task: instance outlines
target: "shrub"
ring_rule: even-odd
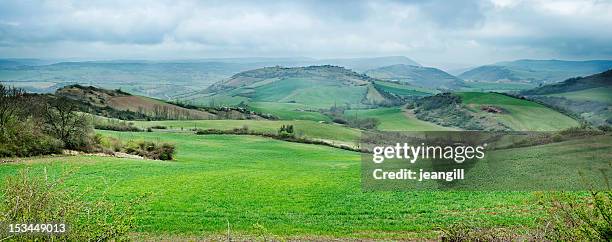
[[[548,212],[548,217],[543,223],[547,225],[543,229],[545,237],[552,241],[572,241],[578,238],[587,241],[608,241],[612,240],[612,191],[591,191],[589,196],[582,196],[576,193],[572,194],[562,192],[547,194],[544,198],[542,203]]]
[[[348,122],[348,121],[342,118],[335,118],[332,120],[334,123],[343,124],[347,124]]]
[[[54,154],[60,153],[64,145],[63,142],[42,132],[37,126],[36,122],[29,120],[21,122],[9,122],[0,133],[0,157],[11,157],[15,156],[22,157],[39,155]]]
[[[612,132],[612,127],[609,125],[601,125],[597,127],[599,128],[598,129],[604,132]]]
[[[105,153],[111,153],[105,151],[119,152],[123,149],[124,145],[122,141],[118,139],[113,137],[103,136],[99,134],[96,134],[97,143],[98,143]]]
[[[172,160],[175,150],[175,146],[171,144],[165,143],[157,143],[146,141],[129,141],[125,147],[125,151],[126,153],[140,156],[151,159],[164,160]]]
[[[162,125],[155,125],[150,127],[152,129],[167,129],[167,127]]]
[[[44,241],[100,241],[125,239],[129,231],[135,226],[132,206],[138,201],[120,206],[101,200],[89,202],[85,202],[79,199],[82,195],[77,194],[66,188],[62,178],[55,180],[49,179],[45,169],[44,174],[37,175],[33,174],[27,169],[23,169],[16,176],[9,176],[5,178],[3,189],[4,194],[0,209],[0,220],[6,223],[64,223],[67,229],[65,233],[46,234],[38,233],[28,233],[16,235],[15,240],[33,241],[37,240]]]
[[[373,118],[362,118],[364,119],[357,118],[353,118],[355,119],[350,119],[348,122],[348,126],[351,127],[361,129],[375,129],[380,123],[379,119]]]

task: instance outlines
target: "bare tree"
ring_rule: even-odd
[[[45,105],[42,114],[47,132],[63,142],[67,148],[75,148],[83,144],[83,138],[88,136],[86,135],[91,132],[91,128],[88,124],[88,119],[86,115],[78,112],[78,107],[67,99],[68,98],[60,97],[51,100]]]
[[[0,84],[0,130],[4,129],[10,120],[16,118],[22,110],[23,102],[25,98],[25,91],[21,89],[17,88],[13,88],[4,86],[5,85]]]

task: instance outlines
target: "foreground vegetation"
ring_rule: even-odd
[[[0,177],[15,174],[24,166],[39,172],[46,168],[51,174],[56,175],[63,170],[76,171],[65,182],[66,186],[88,190],[88,199],[98,199],[106,196],[117,202],[135,199],[138,194],[149,193],[147,200],[135,210],[136,232],[153,236],[166,235],[225,236],[229,228],[231,234],[260,238],[391,238],[437,237],[439,229],[464,221],[472,221],[487,227],[530,227],[536,225],[536,219],[542,215],[531,193],[505,192],[362,192],[360,184],[360,154],[327,147],[293,143],[252,136],[198,135],[182,133],[163,133],[102,131],[102,134],[129,140],[151,140],[162,139],[176,144],[178,148],[174,162],[76,156],[57,158],[38,158],[25,162],[3,164],[0,168]]]

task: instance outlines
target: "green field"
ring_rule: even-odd
[[[485,105],[490,105],[504,109],[504,113],[495,114],[487,113],[487,115],[491,115],[504,124],[514,130],[525,131],[537,131],[558,130],[578,126],[579,122],[571,118],[556,111],[539,104],[525,100],[514,98],[500,94],[492,93],[465,92],[456,94],[462,98],[463,103],[467,105],[471,110],[480,113],[486,113],[479,108]]]
[[[537,85],[529,83],[513,82],[495,82],[473,81],[464,83],[468,86],[463,88],[462,87],[461,91],[470,91],[487,92],[491,91],[498,92],[504,92],[524,90],[531,89],[537,87]]]
[[[449,130],[451,129],[428,122],[420,120],[414,117],[410,117],[404,113],[404,111],[400,108],[377,108],[379,109],[357,110],[347,110],[345,115],[349,118],[357,117],[358,118],[362,118],[369,117],[378,119],[380,123],[377,129],[387,131],[421,131],[444,130]]]
[[[297,104],[314,109],[319,108],[328,108],[334,105],[343,105],[348,104],[355,105],[359,105],[367,92],[367,86],[347,85],[340,81],[317,78],[284,78],[282,79],[267,79],[248,86],[241,87],[213,96],[199,99],[197,102],[202,103],[209,103],[214,100],[215,103],[227,105],[235,105],[242,101],[268,103]]]
[[[599,87],[597,88],[593,88],[584,90],[554,94],[547,95],[547,96],[560,97],[564,97],[571,100],[582,101],[590,101],[601,102],[605,103],[612,104],[612,87]]]
[[[248,104],[255,111],[262,113],[268,113],[276,116],[282,119],[291,120],[304,120],[325,121],[329,121],[330,118],[314,110],[310,107],[304,104],[292,103],[263,102],[252,102]]]
[[[230,130],[236,128],[248,127],[251,130],[261,132],[276,133],[282,125],[294,125],[295,133],[298,135],[310,138],[344,142],[347,143],[353,143],[357,142],[361,131],[357,129],[347,127],[336,124],[328,124],[305,120],[270,121],[268,120],[194,120],[190,121],[134,121],[135,125],[142,128],[146,128],[157,125],[165,126],[172,131],[181,130],[188,133],[192,129],[209,129]]]
[[[15,174],[19,168],[30,167],[40,173],[44,167],[54,176],[62,170],[74,170],[65,183],[81,191],[90,188],[87,199],[97,199],[103,194],[117,201],[129,200],[141,194],[149,194],[136,211],[137,221],[136,235],[156,237],[181,236],[225,236],[229,226],[233,236],[312,239],[319,238],[436,238],[441,229],[460,222],[477,224],[481,227],[529,228],[535,225],[536,218],[542,215],[532,194],[516,192],[362,192],[360,181],[360,154],[322,146],[292,143],[250,136],[212,135],[200,136],[183,133],[135,133],[99,132],[125,139],[161,140],[177,144],[176,161],[156,161],[84,156],[35,158],[31,161],[1,164],[0,176]]]
[[[402,96],[426,96],[436,92],[437,91],[424,88],[403,84],[399,84],[388,82],[376,81],[374,85],[379,89],[387,92],[396,94]]]

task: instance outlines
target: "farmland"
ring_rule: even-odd
[[[103,134],[128,139],[162,140],[177,144],[178,150],[175,161],[159,161],[80,156],[35,158],[28,161],[1,165],[0,172],[2,176],[13,174],[20,168],[27,167],[39,172],[46,168],[55,176],[64,169],[74,171],[65,184],[80,190],[89,189],[88,199],[97,199],[103,194],[117,201],[129,200],[140,194],[149,194],[137,212],[137,233],[141,236],[195,236],[212,237],[227,234],[228,225],[233,236],[279,238],[430,238],[438,236],[440,229],[459,222],[475,223],[485,227],[513,227],[522,228],[535,226],[535,219],[541,216],[532,193],[497,192],[361,192],[359,154],[322,146],[291,143],[258,137],[218,135],[204,136],[182,133],[124,133],[99,131]]]
[[[514,130],[546,131],[557,130],[577,126],[579,125],[577,121],[556,111],[536,103],[524,100],[514,98],[499,94],[489,93],[466,92],[458,94],[466,105],[476,112],[485,113],[478,109],[484,105],[492,105],[500,108],[504,110],[502,113],[490,114],[500,121]]]

